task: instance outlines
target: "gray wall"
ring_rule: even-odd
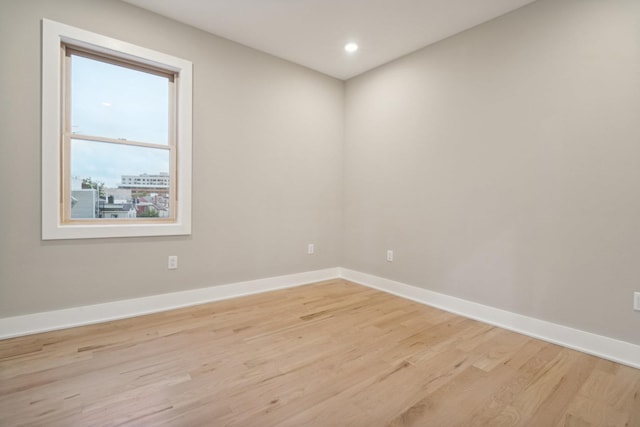
[[[6,0],[0,3],[1,54],[0,179],[3,190],[0,224],[0,317],[149,295],[336,266],[342,266],[600,334],[640,344],[639,314],[632,311],[632,291],[640,289],[640,125],[640,1],[544,0],[398,60],[344,83],[116,1]],[[193,236],[46,242],[40,241],[40,19],[45,17],[189,59],[194,62],[194,193]],[[166,270],[167,254],[180,256],[180,269]],[[305,255],[308,242],[317,244],[316,256]],[[384,260],[386,248],[396,251],[393,264]]]
[[[0,225],[0,317],[50,310],[339,266],[340,262],[342,217],[343,82],[241,46],[118,1],[60,0],[1,0],[0,5],[1,106],[0,117],[0,180],[3,189]],[[40,241],[40,166],[41,22],[43,17],[191,60],[194,68],[193,143],[193,235],[186,237]],[[179,255],[179,270],[167,271],[167,255]],[[316,243],[316,255],[310,257],[306,252],[308,242]]]
[[[542,0],[346,82],[345,241],[343,266],[511,311],[640,344],[640,314],[632,310],[632,292],[640,289],[640,1]],[[395,249],[395,263],[385,263],[385,249]]]

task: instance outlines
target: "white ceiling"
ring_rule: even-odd
[[[530,3],[535,0],[123,0],[130,3],[214,34],[302,65],[340,79],[347,79],[423,47],[487,21]],[[342,49],[346,42],[357,42],[361,48],[355,53],[349,54]]]

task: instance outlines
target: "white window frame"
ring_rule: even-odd
[[[192,63],[186,60],[46,19],[42,23],[42,240],[183,235],[191,235],[191,180],[192,158]],[[177,149],[176,198],[177,202],[175,222],[146,222],[109,223],[93,221],[66,223],[62,222],[62,187],[63,183],[61,159],[63,136],[62,110],[63,106],[63,58],[60,51],[62,42],[118,58],[169,70],[176,73],[176,143]]]

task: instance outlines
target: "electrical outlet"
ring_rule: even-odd
[[[387,253],[386,258],[387,262],[393,262],[394,255],[393,250],[387,250]]]
[[[315,253],[315,245],[313,243],[309,243],[308,246],[308,254],[311,255]]]
[[[634,310],[639,311],[640,311],[640,292],[634,292]]]
[[[168,259],[168,269],[172,270],[173,269],[177,269],[178,267],[178,257],[176,256],[169,256]]]

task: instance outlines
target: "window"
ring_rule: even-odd
[[[42,189],[42,238],[47,239],[147,236],[190,234],[191,170],[191,62],[51,21],[43,20]]]

